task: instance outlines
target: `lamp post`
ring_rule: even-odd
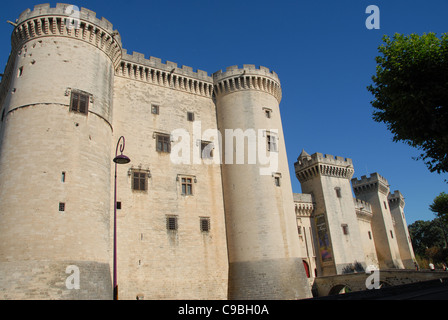
[[[127,156],[123,155],[123,151],[125,146],[125,140],[124,136],[121,136],[117,143],[115,157],[113,160],[115,164],[114,189],[114,231],[113,242],[114,240],[113,249],[113,300],[118,300],[118,294],[117,273],[117,213],[116,215],[117,209],[117,164],[128,164],[131,160]],[[120,146],[120,155],[118,155],[118,149]]]

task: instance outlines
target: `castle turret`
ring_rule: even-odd
[[[394,222],[388,204],[389,185],[387,180],[377,173],[373,173],[369,177],[363,176],[359,179],[352,179],[352,185],[356,198],[370,203],[372,210],[372,231],[378,258],[379,265],[381,269],[386,268],[404,268],[403,264],[401,260],[396,237],[394,230]]]
[[[404,198],[400,191],[396,190],[388,195],[388,200],[390,209],[393,219],[395,223],[395,232],[398,244],[400,254],[404,267],[408,269],[415,269],[415,257],[405,217],[404,210],[405,203]]]
[[[98,19],[93,11],[64,4],[57,4],[55,9],[44,3],[21,13],[12,33],[12,50],[0,88],[1,120],[0,175],[0,276],[1,298],[64,299],[112,299],[110,258],[111,168],[113,76],[121,57],[121,42],[118,34],[107,19]]]
[[[244,65],[242,69],[235,66],[227,68],[226,72],[218,72],[214,74],[214,91],[217,109],[218,127],[223,136],[222,173],[227,232],[229,260],[229,299],[293,299],[310,297],[310,291],[302,261],[306,254],[301,252],[298,238],[293,197],[279,107],[281,96],[281,89],[278,76],[264,67],[256,68],[252,65]]]
[[[354,172],[352,160],[319,153],[310,155],[303,150],[295,164],[296,175],[300,182],[303,193],[311,193],[315,200],[314,221],[317,237],[317,253],[318,275],[331,275],[345,273],[351,266],[362,264],[365,268],[365,259],[358,222],[349,181]]]

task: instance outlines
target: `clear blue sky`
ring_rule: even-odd
[[[418,220],[432,220],[434,216],[427,207],[441,191],[448,192],[447,176],[429,172],[423,162],[411,159],[419,154],[417,150],[400,143],[392,143],[392,136],[384,125],[372,121],[371,95],[366,89],[375,71],[375,57],[383,35],[435,32],[439,35],[448,31],[448,1],[444,0],[387,0],[292,1],[238,0],[197,0],[143,1],[139,0],[117,1],[64,1],[81,7],[85,7],[108,19],[121,34],[123,46],[129,53],[133,51],[175,62],[212,73],[232,65],[252,64],[265,66],[278,73],[283,88],[283,99],[280,105],[294,192],[302,192],[295,176],[293,164],[303,148],[310,154],[317,152],[353,158],[356,178],[376,171],[388,179],[392,191],[398,189],[404,194],[406,203],[405,210],[408,224]],[[0,69],[4,69],[10,50],[10,35],[13,28],[6,20],[14,21],[22,11],[44,1],[9,1],[2,3],[0,15]],[[368,5],[377,5],[380,10],[380,30],[368,30],[364,24],[368,16],[365,12]],[[50,1],[51,6],[55,6],[56,1]]]

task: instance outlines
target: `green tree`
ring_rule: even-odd
[[[387,36],[383,37],[383,43],[378,49],[381,55],[376,57],[376,75],[372,77],[373,84],[366,88],[374,95],[374,99],[371,103],[374,108],[373,117],[375,121],[385,123],[393,135],[393,141],[400,141],[418,149],[421,153],[417,159],[423,160],[431,172],[443,173],[448,171],[448,46],[448,34],[442,34],[439,39],[433,32],[421,36],[414,34],[409,35],[395,34],[392,39]]]
[[[432,204],[430,204],[430,210],[436,214],[438,218],[439,218],[446,224],[448,224],[448,195],[444,192],[442,192],[434,199]]]

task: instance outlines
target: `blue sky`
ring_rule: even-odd
[[[447,176],[429,172],[423,162],[411,159],[419,155],[419,151],[401,143],[392,143],[392,136],[385,126],[372,120],[371,94],[366,90],[375,71],[375,58],[383,35],[435,32],[439,35],[448,31],[448,1],[444,0],[391,0],[287,1],[244,0],[214,1],[197,0],[147,1],[136,0],[120,1],[65,1],[80,7],[85,7],[108,19],[121,34],[123,46],[129,53],[133,51],[175,62],[212,73],[232,65],[252,64],[265,66],[278,73],[282,85],[283,97],[280,106],[294,192],[301,192],[300,185],[295,176],[293,164],[303,148],[310,154],[317,152],[352,158],[355,166],[355,177],[377,172],[388,179],[392,191],[399,189],[406,198],[405,213],[409,224],[417,220],[432,220],[434,216],[427,207],[441,191],[448,192]],[[13,28],[6,20],[14,21],[22,11],[39,3],[49,3],[55,7],[55,1],[25,1],[2,2],[0,36],[0,69],[4,69],[10,50],[10,35]],[[380,30],[368,30],[364,24],[368,16],[365,12],[368,5],[376,5],[380,10]]]

